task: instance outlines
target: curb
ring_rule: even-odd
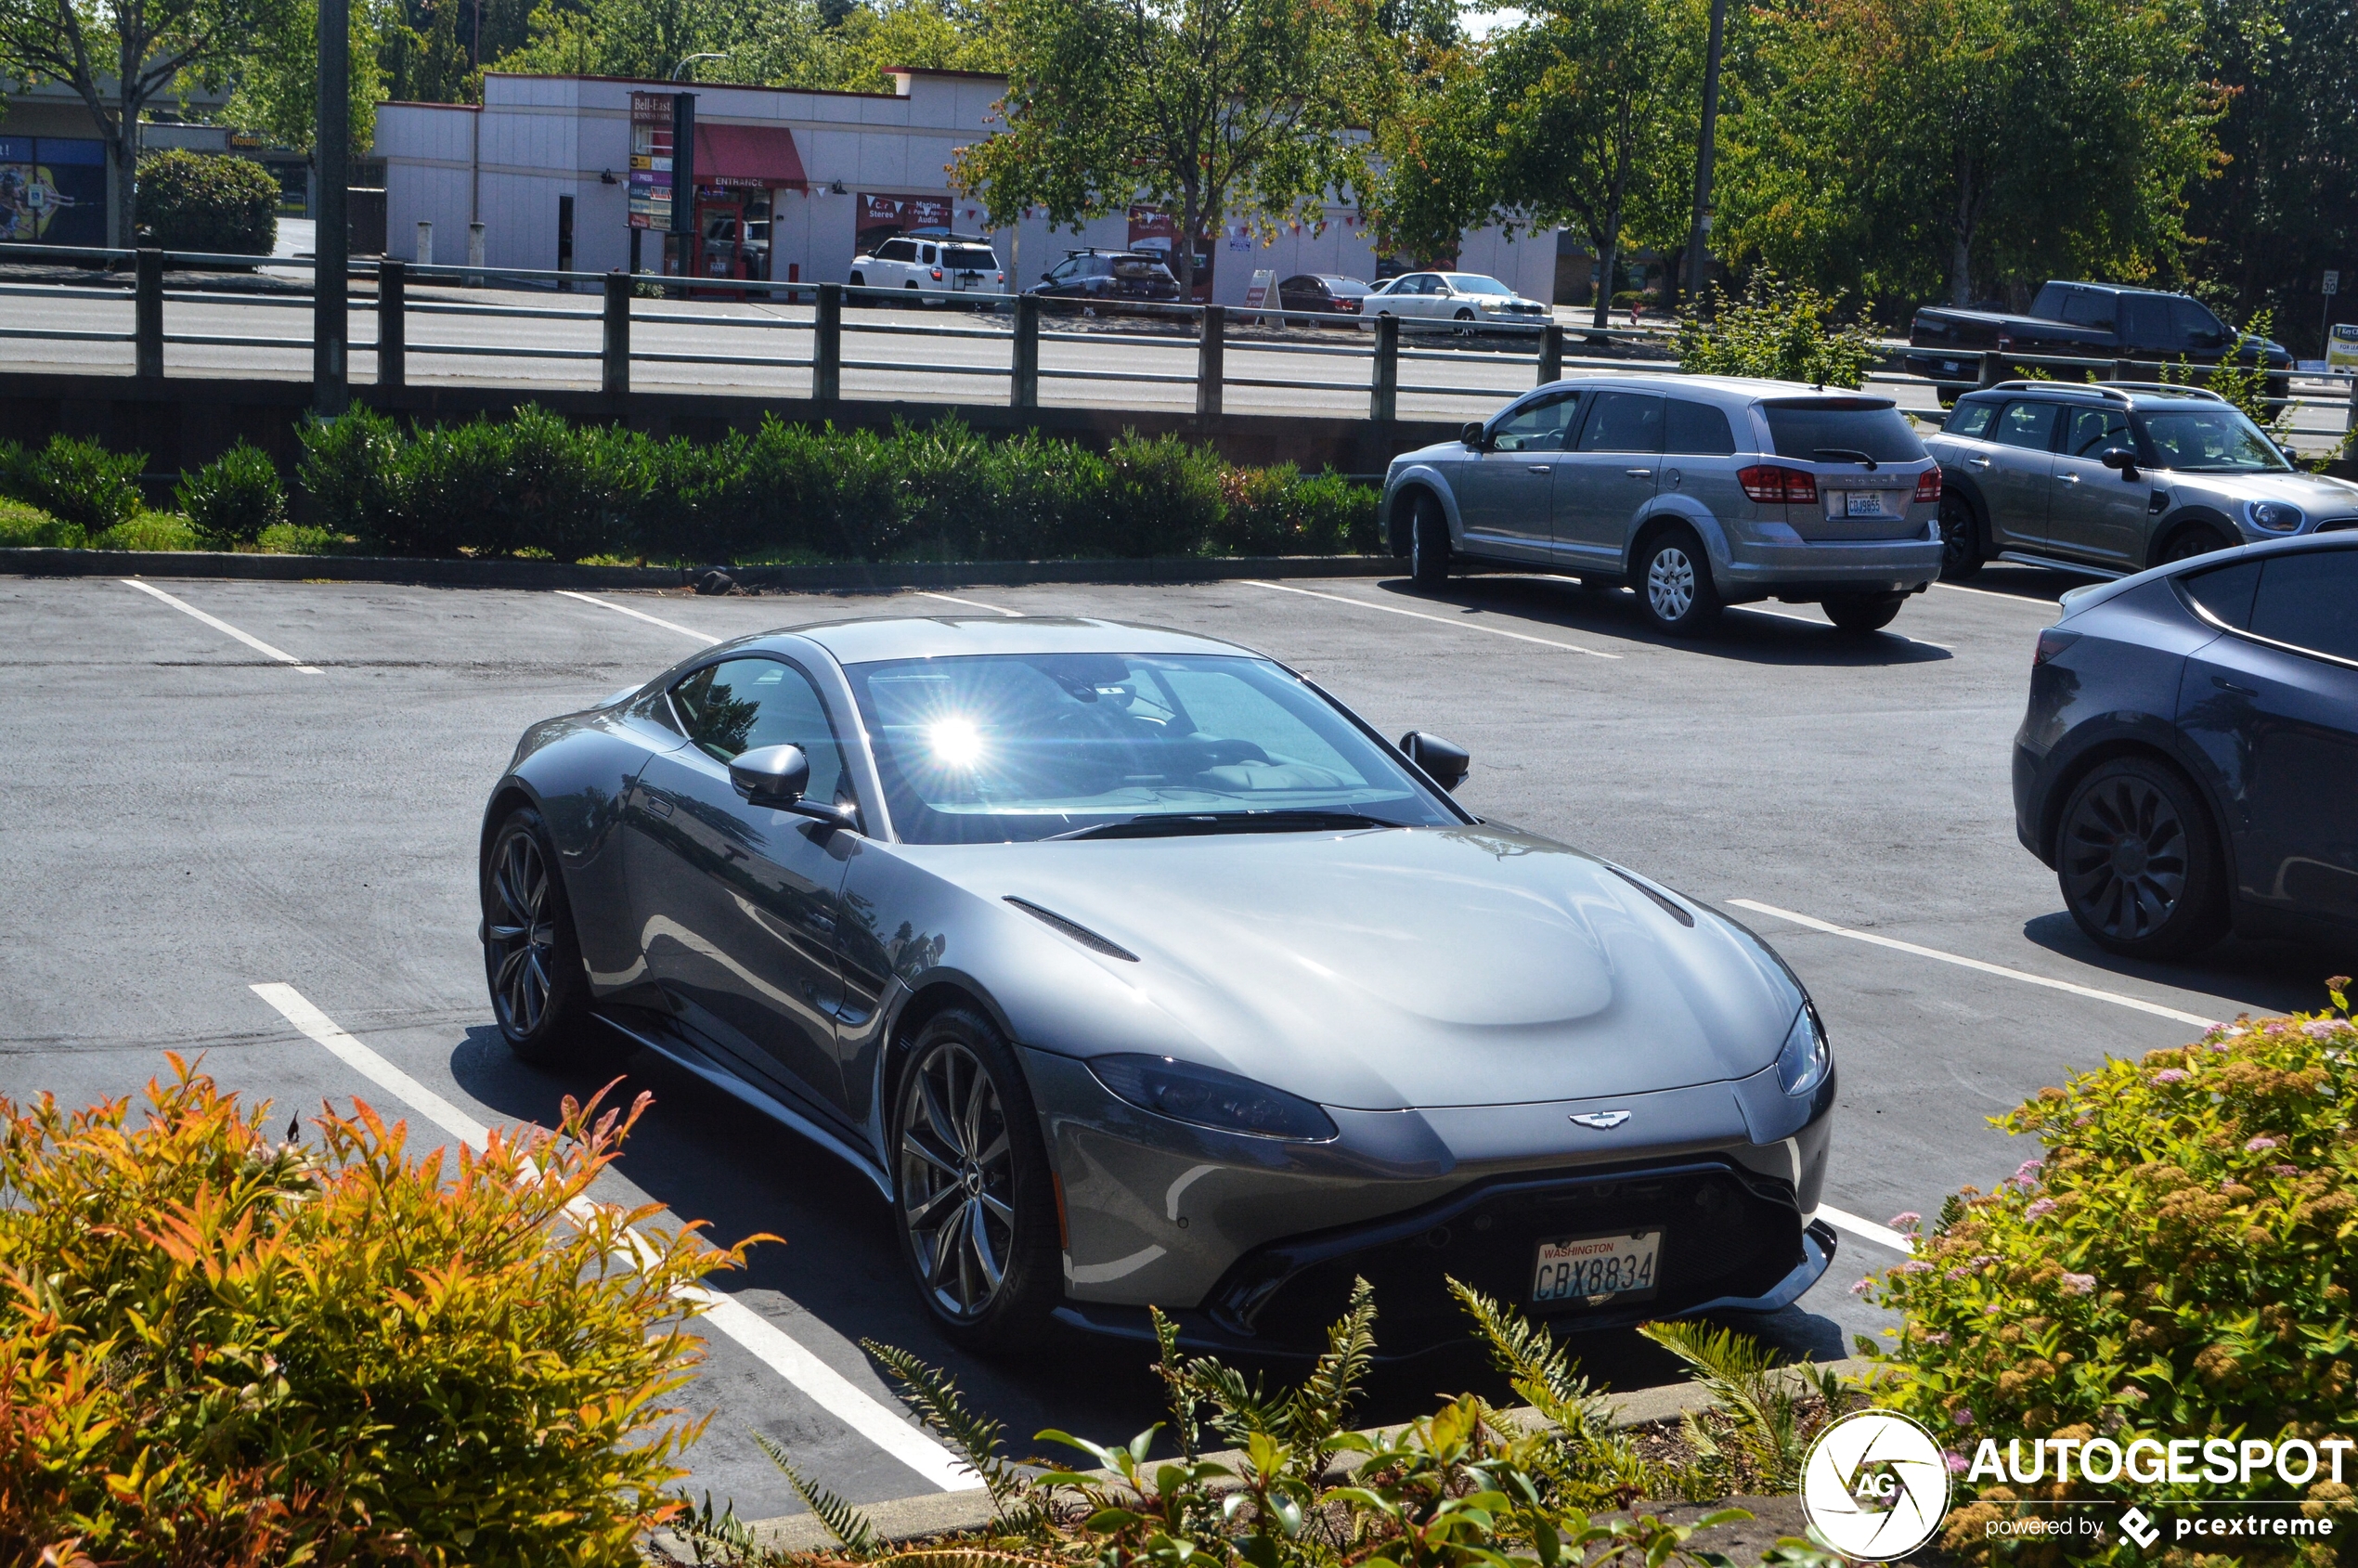
[[[977,1491],[931,1493],[862,1506],[860,1510],[875,1526],[879,1539],[898,1543],[954,1532],[979,1530],[990,1524],[994,1513],[987,1493]],[[1608,1395],[1614,1409],[1610,1424],[1616,1431],[1649,1425],[1708,1408],[1713,1402],[1707,1389],[1692,1381]],[[774,1551],[807,1552],[834,1549],[835,1539],[812,1514],[804,1513],[745,1523],[760,1545]],[[1847,1380],[1865,1380],[1877,1365],[1861,1358],[1815,1364],[1814,1370],[1830,1371]],[[1531,1407],[1520,1407],[1501,1412],[1509,1419],[1530,1428],[1545,1424]],[[1207,1459],[1237,1468],[1244,1462],[1241,1454],[1225,1451],[1202,1455]],[[1358,1456],[1345,1455],[1337,1461],[1341,1470],[1352,1470]],[[1677,1505],[1665,1499],[1655,1510],[1667,1515]],[[1400,1428],[1374,1429],[1378,1434],[1390,1434]]]
[[[134,577],[322,582],[357,582],[537,590],[593,588],[658,590],[689,587],[712,567],[633,567],[510,560],[467,560],[285,555],[234,552],[98,551],[0,547],[0,574],[28,577]],[[737,584],[790,590],[870,592],[912,589],[1066,583],[1137,585],[1214,581],[1245,577],[1354,577],[1395,575],[1406,569],[1404,561],[1383,556],[1342,555],[1289,557],[1196,557],[1106,560],[849,564],[723,567]]]

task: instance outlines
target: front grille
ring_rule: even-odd
[[[2358,516],[2331,518],[2321,521],[2313,531],[2317,533],[2358,529]]]
[[[1393,1219],[1267,1244],[1237,1261],[1206,1302],[1223,1328],[1283,1349],[1315,1344],[1345,1308],[1354,1278],[1366,1277],[1374,1289],[1380,1344],[1396,1353],[1465,1332],[1466,1320],[1445,1286],[1452,1276],[1522,1310],[1544,1312],[1563,1326],[1595,1326],[1663,1316],[1713,1299],[1764,1295],[1804,1260],[1799,1217],[1790,1187],[1717,1161],[1669,1168],[1485,1184]],[[1533,1309],[1528,1302],[1541,1241],[1649,1228],[1664,1231],[1655,1298],[1630,1307]]]

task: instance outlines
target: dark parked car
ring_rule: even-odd
[[[1102,252],[1091,250],[1069,253],[1065,260],[1046,273],[1028,292],[1050,301],[1073,302],[1067,309],[1092,303],[1171,304],[1180,301],[1179,283],[1160,257],[1143,252]]]
[[[1340,317],[1346,323],[1355,322],[1373,286],[1360,279],[1342,276],[1302,274],[1286,279],[1277,285],[1279,304],[1289,319],[1297,315],[1316,317]]]
[[[2199,301],[2185,295],[2105,284],[2059,281],[2045,283],[2026,316],[1932,306],[1917,309],[1911,329],[1911,352],[1902,361],[1908,372],[1938,382],[1944,401],[1981,382],[1984,353],[2132,360],[2209,366],[2237,356],[2238,335]],[[2254,340],[2240,352],[2271,367],[2268,395],[2278,402],[2287,397],[2292,357],[2280,343]],[[2141,368],[2147,380],[2154,372],[2150,365]]]
[[[2065,595],[2061,621],[2041,632],[2012,771],[2020,840],[2055,871],[2071,916],[2101,946],[2135,958],[2191,953],[2226,932],[2349,939],[2358,934],[2358,530],[2227,550]]]

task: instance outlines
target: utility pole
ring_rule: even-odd
[[[1727,0],[1712,0],[1708,31],[1706,64],[1699,144],[1692,227],[1688,251],[1689,273],[1688,292],[1691,308],[1700,309],[1705,285],[1712,216],[1712,192],[1716,149],[1716,123],[1717,114]]]
[[[349,0],[317,0],[317,111],[315,149],[317,188],[316,202],[314,349],[315,408],[327,417],[343,414],[348,406],[348,240],[346,203],[349,126]]]

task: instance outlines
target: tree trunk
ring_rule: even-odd
[[[120,52],[115,123],[108,149],[117,175],[110,226],[110,247],[127,249],[137,247],[136,184],[138,153],[140,148],[139,117],[143,103],[136,87],[145,53],[144,46],[135,54],[130,37],[125,38]]]
[[[1951,306],[1966,308],[1971,302],[1971,242],[1975,226],[1974,212],[1973,168],[1969,159],[1961,153],[1958,163],[1958,192],[1956,212],[1952,223],[1953,244],[1950,269],[1950,290]]]
[[[1600,277],[1594,303],[1592,327],[1601,329],[1608,326],[1617,266],[1617,253],[1630,161],[1629,132],[1632,102],[1625,96],[1618,117],[1614,175],[1601,242]]]
[[[1194,239],[1199,226],[1198,210],[1199,196],[1196,188],[1190,185],[1183,188],[1182,210],[1173,240],[1174,269],[1179,282],[1181,304],[1192,304],[1194,300]]]

